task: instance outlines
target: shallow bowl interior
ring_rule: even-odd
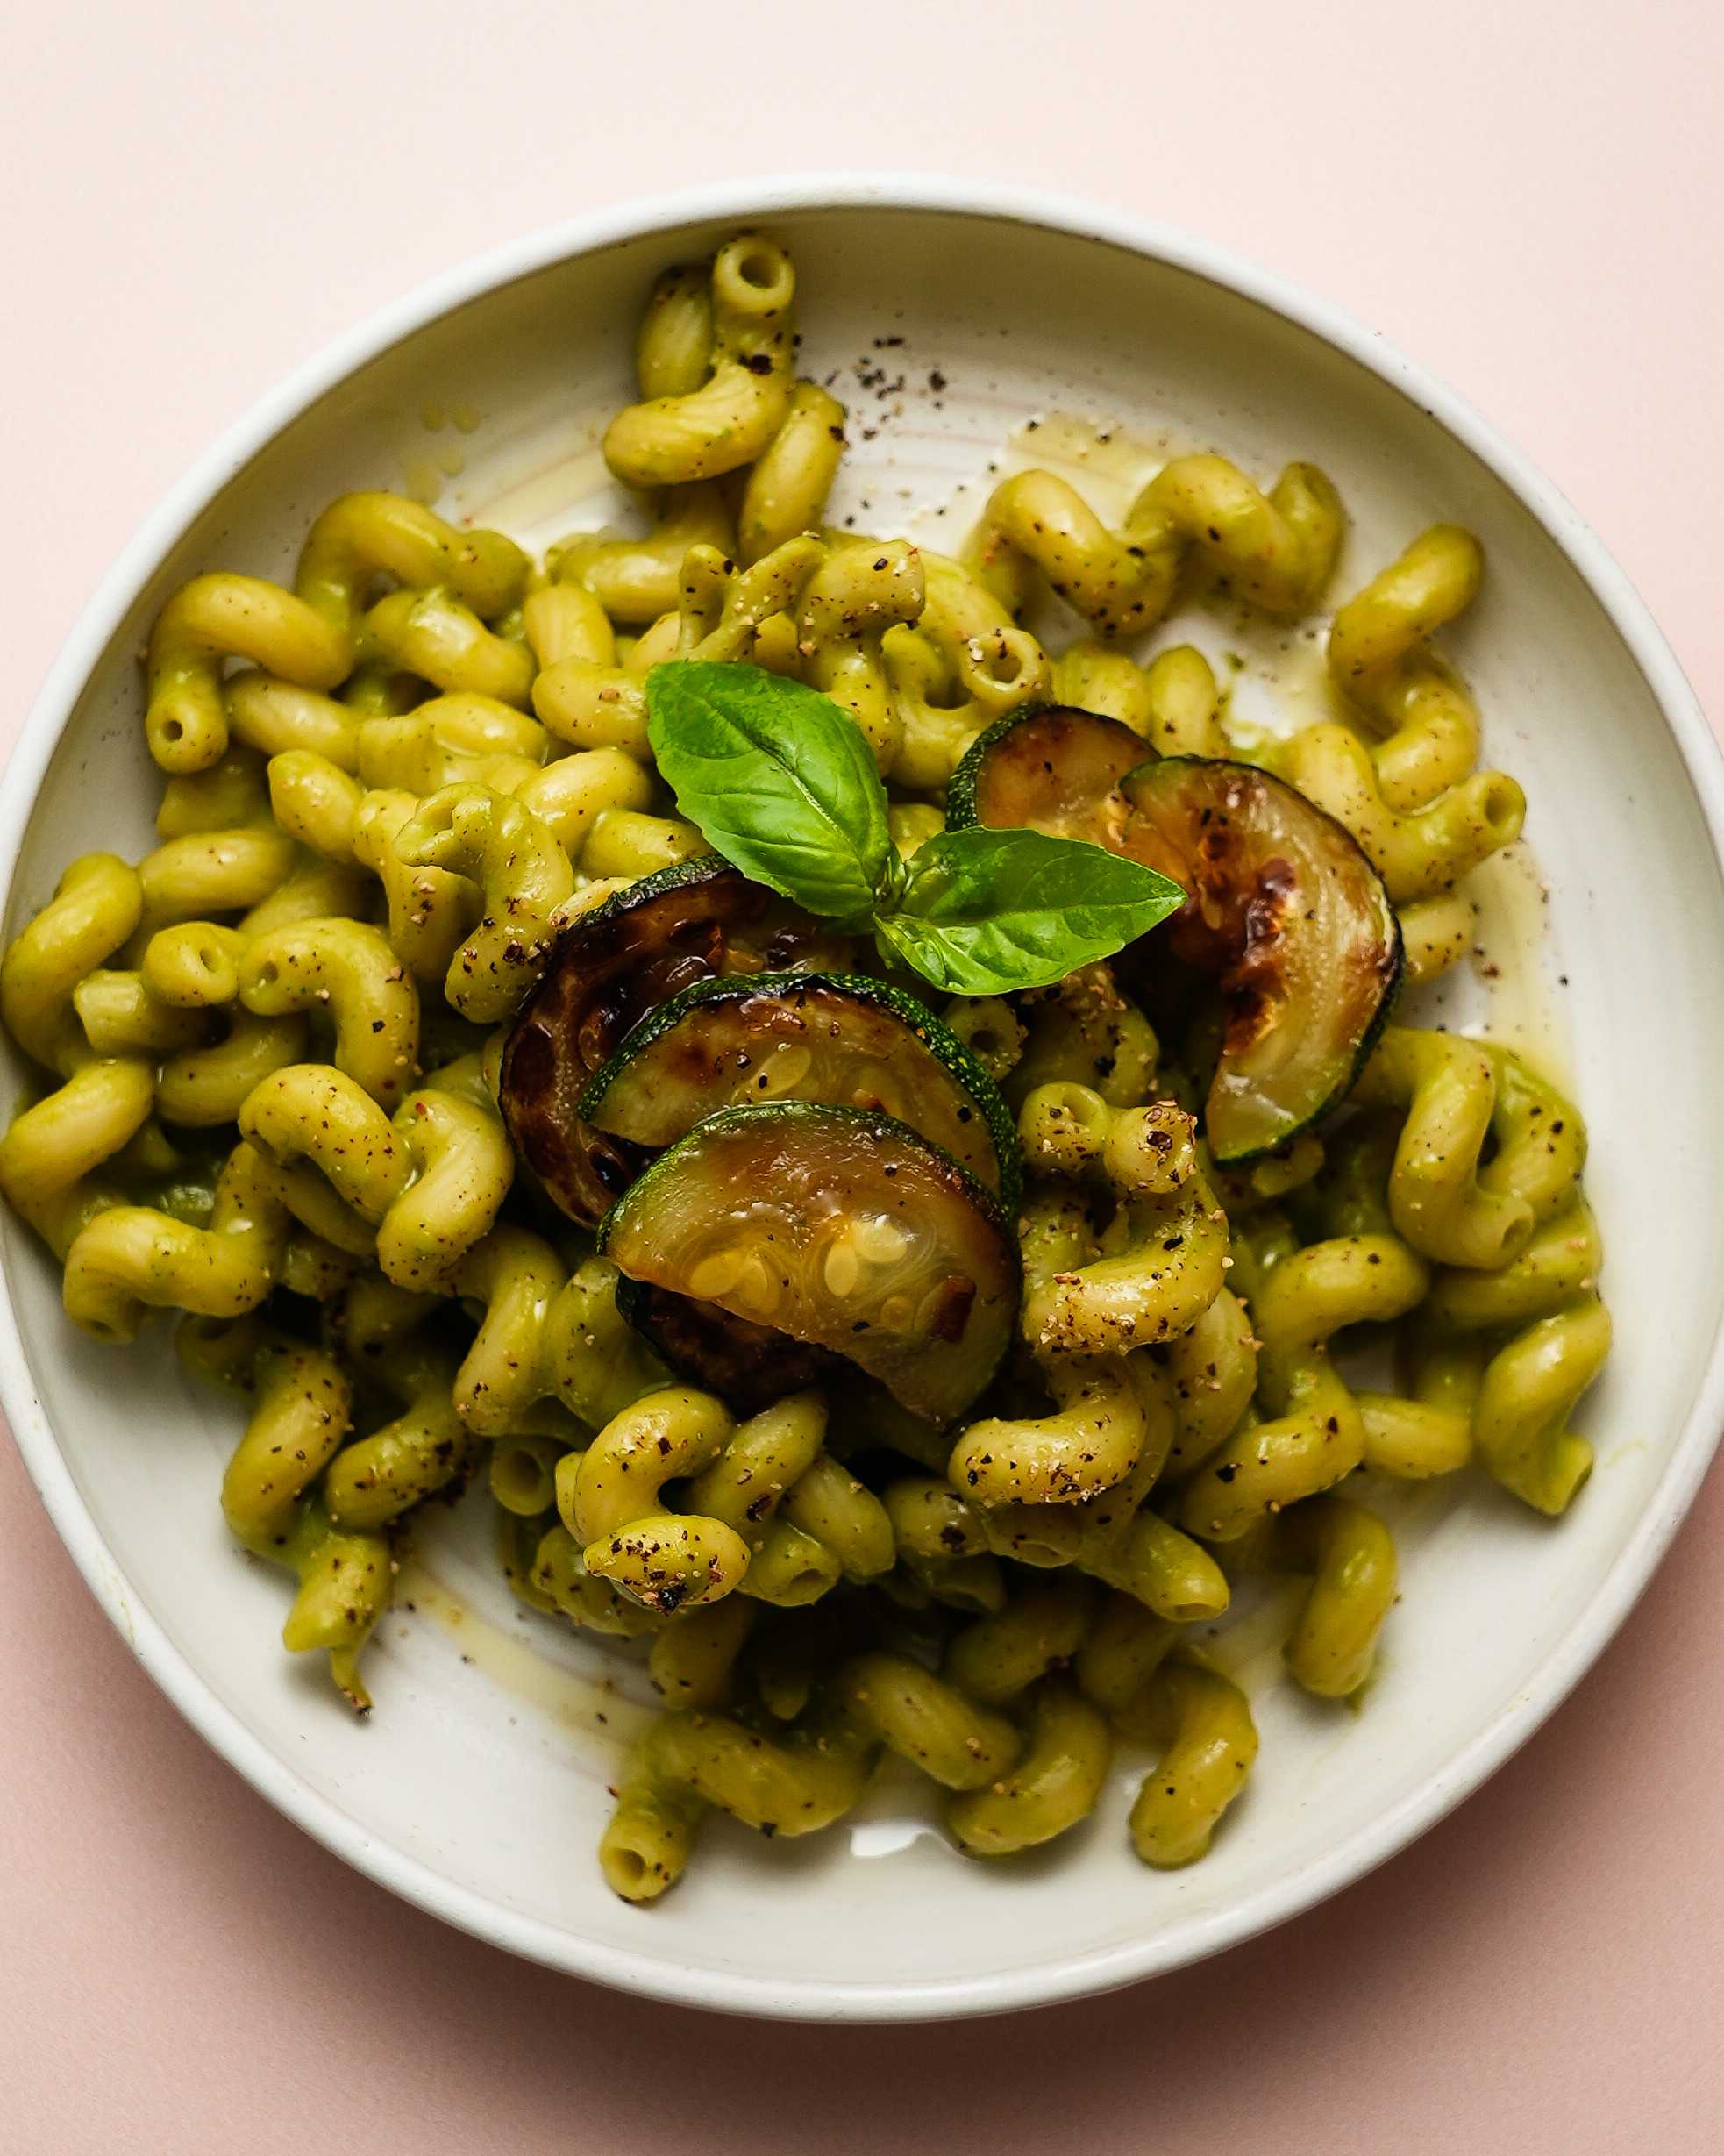
[[[1594,1139],[1590,1184],[1608,1240],[1617,1351],[1584,1416],[1599,1464],[1570,1518],[1550,1526],[1476,1483],[1401,1502],[1405,1589],[1364,1712],[1324,1708],[1276,1686],[1271,1622],[1230,1652],[1260,1684],[1263,1756],[1250,1791],[1208,1862],[1172,1876],[1141,1869],[1124,1843],[1125,1776],[1092,1824],[1043,1858],[988,1870],[952,1855],[914,1788],[888,1781],[856,1822],[809,1843],[770,1845],[716,1825],[685,1885],[648,1912],[611,1898],[592,1859],[640,1675],[514,1611],[492,1579],[476,1513],[444,1522],[374,1651],[374,1717],[361,1725],[280,1651],[281,1584],[228,1545],[214,1498],[236,1413],[180,1381],[160,1328],[133,1353],[96,1347],[63,1322],[53,1268],[9,1217],[0,1246],[23,1349],[6,1395],[31,1465],[89,1579],[175,1698],[268,1795],[353,1861],[459,1924],[553,1965],[673,1998],[762,2011],[845,2018],[981,2010],[1084,1992],[1177,1964],[1297,1910],[1398,1846],[1496,1765],[1596,1653],[1667,1539],[1711,1449],[1718,1390],[1708,1373],[1724,1282],[1715,1082],[1724,1019],[1696,984],[1724,978],[1724,903],[1706,801],[1716,789],[1697,714],[1638,606],[1565,513],[1433,387],[1316,311],[1165,241],[1057,211],[858,187],[784,191],[765,204],[800,268],[805,371],[836,380],[853,414],[841,510],[866,527],[959,533],[1020,422],[1060,410],[1115,424],[1143,445],[1221,446],[1259,475],[1308,456],[1336,477],[1354,520],[1337,587],[1346,590],[1435,518],[1464,521],[1487,546],[1488,590],[1450,646],[1485,711],[1487,754],[1526,783],[1533,856],[1548,885],[1547,1040],[1569,1058]],[[7,831],[21,834],[5,921],[13,933],[76,852],[146,850],[157,786],[141,744],[136,653],[159,602],[188,573],[218,565],[286,575],[308,519],[335,492],[441,479],[445,514],[484,516],[535,543],[618,510],[595,450],[604,420],[629,392],[632,325],[652,275],[744,222],[754,202],[617,225],[609,243],[527,250],[367,335],[361,358],[267,418],[97,603],[6,779]],[[1261,644],[1246,673],[1293,675]]]

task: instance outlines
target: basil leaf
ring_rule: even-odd
[[[760,668],[739,662],[671,661],[652,668],[645,682],[649,738],[660,773],[676,796],[679,810],[731,864],[818,916],[866,917],[871,914],[891,856],[886,797],[872,751],[856,724],[825,695]]]
[[[948,993],[985,995],[1047,985],[1080,966],[1109,956],[1177,910],[1186,896],[1179,886],[1153,870],[1086,841],[1056,838],[1026,829],[968,829],[938,834],[921,846],[910,860],[900,909],[878,918],[876,932],[883,953],[907,963]]]

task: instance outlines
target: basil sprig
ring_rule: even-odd
[[[873,934],[881,953],[950,993],[984,995],[1039,987],[1115,953],[1177,910],[1186,894],[1165,875],[1093,844],[1025,829],[947,831],[925,842],[906,865],[889,840],[887,799],[871,749],[858,726],[830,697],[752,664],[689,661],[659,664],[646,676],[650,744],[681,813],[737,868],[814,913]]]
[[[860,731],[831,700],[809,687],[749,664],[690,661],[662,663],[651,670],[646,685],[650,739],[661,775],[675,794],[680,810],[734,866],[818,915],[866,919],[893,860],[885,795],[871,749]]]

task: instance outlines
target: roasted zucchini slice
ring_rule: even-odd
[[[1218,1163],[1240,1161],[1281,1146],[1344,1096],[1388,1017],[1403,970],[1401,933],[1381,880],[1348,831],[1292,788],[1261,770],[1222,760],[1177,757],[1142,765],[1123,782],[1122,791],[1151,840],[1177,864],[1170,870],[1192,896],[1165,932],[1177,957],[1218,977],[1225,1017],[1222,1051],[1204,1112],[1208,1143]]]
[[[996,1088],[970,1052],[914,997],[884,982],[861,976],[794,972],[698,981],[641,1020],[582,1092],[576,1112],[592,1125],[643,1148],[671,1146],[706,1116],[729,1106],[789,1100],[822,1102],[886,1113],[915,1130],[985,1183],[1010,1211],[1017,1200],[1019,1150],[1013,1122]]]
[[[901,1405],[932,1423],[949,1423],[980,1393],[1012,1339],[1019,1303],[1020,1266],[1015,1230],[994,1196],[956,1162],[906,1125],[883,1114],[822,1103],[787,1102],[723,1110],[702,1122],[647,1168],[604,1217],[598,1246],[629,1278],[685,1296],[841,1356],[880,1380]]]
[[[1130,853],[1130,809],[1119,783],[1155,753],[1122,723],[1071,706],[1028,706],[1001,719],[973,743],[948,783],[947,827],[1031,828],[1052,836],[1089,840],[1116,853]],[[1147,864],[1167,871],[1159,858]]]
[[[561,1209],[583,1225],[595,1225],[642,1165],[639,1151],[583,1123],[577,1106],[584,1089],[639,1017],[694,982],[711,978],[725,968],[727,939],[763,921],[773,896],[715,854],[673,865],[629,887],[600,907],[574,919],[559,939],[544,975],[515,1020],[503,1053],[499,1102],[515,1146]]]

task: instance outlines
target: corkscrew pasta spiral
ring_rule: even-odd
[[[1151,627],[1169,608],[1186,550],[1201,551],[1243,598],[1273,615],[1300,614],[1313,606],[1327,582],[1345,521],[1333,486],[1314,465],[1290,464],[1266,496],[1236,466],[1215,454],[1174,458],[1137,494],[1118,532],[1110,532],[1069,483],[1045,472],[1027,472],[1004,481],[991,498],[970,558],[980,577],[1015,616],[1028,603],[1032,568],[1102,636],[1132,633]]]
[[[369,1634],[392,1602],[395,1564],[387,1539],[374,1533],[341,1530],[331,1522],[318,1486],[352,1429],[352,1387],[338,1363],[324,1351],[283,1336],[250,1317],[230,1321],[189,1317],[181,1322],[175,1344],[188,1373],[242,1393],[252,1402],[247,1422],[224,1474],[220,1502],[226,1524],[239,1543],[295,1574],[297,1591],[283,1628],[283,1645],[292,1653],[326,1651],[335,1686],[362,1712],[372,1705],[358,1668]]]

